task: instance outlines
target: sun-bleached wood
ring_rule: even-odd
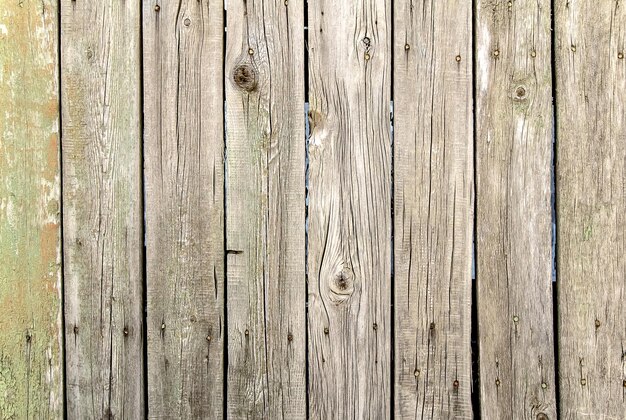
[[[144,415],[143,326],[143,232],[141,158],[141,119],[140,2],[136,0],[125,1],[109,0],[97,2],[61,0],[62,93],[63,231],[65,301],[65,337],[67,380],[67,414],[69,418],[140,418]]]
[[[477,184],[476,271],[478,315],[481,414],[483,418],[507,418],[535,420],[543,415],[556,420],[554,340],[552,312],[552,238],[551,177],[553,134],[550,10],[550,1],[544,0],[533,2],[517,1],[496,5],[490,0],[481,0],[475,4],[476,40],[476,168]]]
[[[626,417],[626,229],[626,71],[625,46],[626,5],[619,1],[559,0],[555,2],[555,43],[557,131],[556,176],[557,206],[557,269],[560,407],[562,419],[622,419]]]
[[[472,19],[471,2],[414,2],[406,0],[395,0],[394,6],[394,235],[395,351],[394,355],[395,401],[395,415],[399,418],[471,418],[471,353],[470,349],[471,301],[471,276],[473,160],[472,71]]]
[[[63,414],[63,365],[61,287],[59,125],[58,18],[58,4],[50,0],[24,2],[0,0],[0,419],[60,418]]]
[[[228,0],[225,88],[226,92],[227,159],[226,219],[228,338],[228,361],[227,384],[228,418],[277,419],[306,419],[305,260],[305,155],[303,6],[297,2],[247,0]]]
[[[191,418],[214,419],[222,418],[223,405],[224,285],[224,191],[223,64],[224,13],[222,0],[181,0],[177,2],[149,0],[143,2],[144,136],[146,218],[147,295],[148,413],[150,418]]]
[[[308,254],[309,344],[309,413],[312,418],[387,418],[391,415],[390,372],[391,356],[391,150],[390,127],[391,53],[391,5],[385,0],[367,0],[356,2],[340,2],[321,0],[308,3],[308,22],[310,125],[309,151],[310,161]]]

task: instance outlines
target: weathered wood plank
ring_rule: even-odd
[[[63,379],[61,283],[59,141],[58,7],[55,1],[0,1],[0,419],[59,418],[63,412]]]
[[[310,164],[308,257],[310,418],[389,418],[391,411],[390,372],[391,356],[391,150],[390,127],[391,61],[391,11],[389,2],[382,0],[366,0],[355,2],[321,0],[308,3],[310,128],[309,148]]]
[[[625,188],[626,164],[626,73],[625,46],[626,8],[621,1],[574,1],[560,0],[555,2],[555,39],[557,106],[557,283],[558,301],[560,406],[563,419],[585,418],[622,419],[626,417],[626,296],[626,192]]]
[[[140,7],[138,1],[115,1],[87,2],[63,0],[61,6],[62,83],[63,222],[65,292],[65,330],[67,382],[67,413],[70,418],[141,418],[144,413],[143,358],[143,230],[141,174],[141,148]]]
[[[144,104],[147,284],[148,406],[149,418],[222,418],[223,390],[224,288],[224,236],[223,161],[224,157],[223,98],[223,2],[219,0],[182,0],[175,2],[144,1],[143,5],[144,65]]]
[[[473,161],[472,74],[472,17],[471,2],[415,2],[403,0],[394,2],[394,151],[395,361],[395,413],[398,418],[472,418],[470,337],[471,277]]]
[[[475,6],[476,38],[476,119],[477,207],[476,268],[480,361],[480,403],[482,418],[513,418],[537,420],[541,413],[556,420],[554,345],[552,311],[552,261],[551,178],[552,140],[553,130],[550,13],[550,0],[500,2],[481,0]]]
[[[227,186],[226,197],[227,207],[228,355],[228,418],[267,418],[302,419],[306,418],[305,261],[305,163],[303,6],[297,2],[275,1],[232,0],[228,2],[226,62]]]

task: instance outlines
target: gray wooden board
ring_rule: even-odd
[[[476,123],[477,221],[476,234],[478,323],[480,358],[480,405],[482,418],[538,419],[542,414],[556,420],[554,340],[552,312],[552,238],[551,177],[553,128],[550,14],[550,1],[525,2],[521,1],[501,2],[482,0],[475,5],[476,39]]]
[[[144,415],[143,326],[143,221],[141,191],[141,118],[140,3],[136,0],[122,2],[110,0],[95,2],[61,0],[62,100],[63,226],[67,411],[68,418],[140,418]]]
[[[309,3],[308,18],[310,129],[309,149],[310,163],[308,255],[309,345],[309,413],[312,418],[388,418],[391,413],[390,377],[391,370],[391,149],[390,126],[391,50],[391,3],[383,0],[366,0],[359,2],[338,2],[321,0]]]
[[[144,104],[147,288],[148,413],[150,418],[222,418],[223,404],[224,289],[224,197],[223,60],[224,14],[222,0],[181,0],[177,2],[159,2],[151,0],[143,2]]]
[[[264,418],[302,419],[306,418],[305,262],[305,167],[303,7],[296,2],[229,0],[228,7],[226,58],[227,184],[226,196],[227,207],[228,359],[227,385],[228,395],[228,418]]]
[[[394,4],[394,187],[395,329],[395,415],[399,418],[471,418],[471,359],[470,340],[471,318],[471,280],[473,214],[472,21],[471,2],[419,2],[397,0]]]
[[[572,1],[560,0],[555,2],[555,33],[557,129],[557,161],[556,171],[557,201],[557,269],[560,407],[562,419],[626,419],[626,247],[625,220],[626,208],[625,180],[626,170],[626,71],[625,46],[626,7],[621,1]]]

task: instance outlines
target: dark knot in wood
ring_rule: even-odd
[[[353,272],[348,268],[344,268],[335,274],[330,284],[330,299],[336,304],[340,304],[350,299],[354,291]]]
[[[520,85],[515,88],[515,99],[520,101],[526,99],[528,94],[526,87],[522,85]]]
[[[256,71],[251,65],[247,64],[243,64],[236,67],[233,72],[233,80],[236,86],[245,91],[250,92],[254,91],[256,89],[257,83]]]

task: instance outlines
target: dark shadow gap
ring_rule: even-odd
[[[62,30],[61,6],[57,3],[57,66],[58,88],[57,92],[58,96],[59,136],[58,161],[59,167],[59,232],[60,262],[61,294],[60,299],[61,309],[61,330],[62,338],[61,345],[63,372],[62,379],[63,393],[63,406],[62,413],[64,420],[67,420],[67,385],[66,332],[65,302],[64,243],[64,227],[63,172],[63,156],[62,152],[63,148],[62,99],[62,48],[61,44]]]
[[[140,118],[140,131],[141,135],[140,156],[140,173],[142,181],[140,186],[142,218],[143,222],[141,236],[143,238],[142,257],[142,315],[143,355],[143,379],[144,393],[143,397],[144,413],[146,419],[148,416],[149,403],[148,386],[148,359],[147,296],[147,240],[146,236],[147,230],[145,184],[146,184],[145,171],[145,146],[144,123],[143,115],[144,105],[144,63],[143,59],[144,55],[143,44],[144,37],[143,30],[143,8],[140,4],[139,20],[139,46],[141,63],[140,64],[140,83],[139,90]]]
[[[552,221],[553,273],[553,280],[552,284],[553,288],[552,302],[554,334],[555,380],[555,400],[557,418],[560,418],[560,387],[558,386],[560,374],[559,359],[559,353],[558,290],[558,266],[557,262],[558,248],[558,231],[557,226],[558,222],[557,211],[558,211],[557,180],[556,174],[557,170],[557,155],[558,151],[557,142],[557,98],[556,55],[555,18],[554,14],[555,6],[555,1],[551,0],[550,5],[551,27],[551,49],[552,105],[553,127],[552,145],[551,190]]]
[[[480,375],[479,344],[478,303],[477,289],[478,269],[477,265],[478,249],[476,242],[477,236],[478,185],[477,176],[477,137],[476,130],[477,126],[476,103],[477,103],[476,86],[477,63],[476,56],[476,16],[477,0],[472,0],[472,44],[473,48],[472,59],[472,100],[473,130],[473,171],[474,175],[473,180],[473,240],[472,265],[473,269],[472,278],[471,327],[471,370],[472,382],[471,397],[473,414],[475,418],[480,418],[481,413],[480,398]]]
[[[224,27],[222,57],[222,87],[223,119],[223,195],[223,247],[224,251],[223,256],[223,273],[222,277],[223,283],[223,357],[222,381],[223,379],[222,413],[223,419],[227,419],[228,401],[228,370],[229,366],[228,353],[228,282],[227,269],[228,265],[227,252],[227,209],[226,205],[227,189],[227,141],[226,130],[227,126],[226,111],[226,59],[227,25],[227,11],[225,6],[223,10],[223,23]]]
[[[389,117],[390,123],[390,150],[391,154],[390,171],[391,192],[390,201],[391,232],[390,257],[390,280],[391,284],[390,299],[390,306],[391,310],[390,317],[390,335],[391,339],[390,350],[390,418],[394,418],[395,408],[395,305],[395,244],[394,240],[395,236],[395,212],[394,205],[395,195],[394,172],[395,149],[394,148],[394,63],[394,47],[395,43],[394,16],[395,0],[392,0],[390,5],[391,11],[390,16],[391,22],[390,51],[390,69],[390,113]]]
[[[303,1],[303,6],[304,10],[303,14],[304,34],[304,60],[303,64],[304,80],[304,92],[305,102],[304,106],[305,134],[304,144],[305,148],[305,241],[305,391],[306,419],[310,419],[310,414],[309,410],[310,400],[309,392],[310,386],[309,361],[309,314],[308,307],[309,303],[308,274],[308,259],[309,205],[309,181],[310,177],[309,158],[309,149],[310,127],[308,113],[310,109],[309,98],[309,62],[308,39],[308,12],[307,1]]]

